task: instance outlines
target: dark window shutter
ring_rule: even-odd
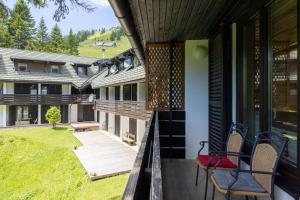
[[[230,55],[227,55],[231,48],[226,44],[230,44],[222,42],[227,40],[223,40],[224,34],[218,34],[217,36],[211,39],[210,44],[209,79],[209,139],[210,143],[209,147],[209,151],[217,151],[224,150],[225,146],[225,142],[227,138],[227,132],[229,128],[231,119],[231,70],[230,63],[225,62],[230,59]]]

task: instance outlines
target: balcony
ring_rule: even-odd
[[[168,150],[170,153],[166,154],[167,147],[161,140],[166,137],[165,132],[169,127],[178,127],[177,122],[184,123],[183,112],[173,112],[173,120],[169,120],[166,118],[170,112],[161,112],[152,114],[149,122],[137,156],[122,198],[124,200],[137,200],[141,199],[148,200],[178,200],[187,199],[192,200],[203,199],[204,192],[205,174],[204,170],[200,170],[198,186],[195,186],[196,168],[196,162],[193,160],[189,160],[180,158],[181,153],[178,155],[175,139],[178,136],[169,134],[169,139],[174,142]],[[209,183],[207,199],[212,199],[212,185]],[[216,191],[215,200],[223,200],[224,196]],[[244,197],[235,197],[234,200],[239,200],[244,199]],[[166,121],[170,122],[166,128]]]
[[[150,113],[145,110],[145,102],[143,101],[118,101],[100,100],[96,100],[96,109],[102,111],[116,114],[130,117],[135,118],[142,119],[144,120],[149,119]]]
[[[94,102],[93,98],[89,97],[91,96],[86,94],[82,95],[58,95],[54,94],[42,95],[20,94],[0,94],[0,104],[5,105],[34,105],[38,104],[47,105],[53,105],[74,104],[93,104]]]

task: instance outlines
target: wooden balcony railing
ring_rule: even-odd
[[[138,153],[132,170],[127,183],[122,199],[125,200],[137,200],[141,199],[146,200],[163,200],[162,181],[160,150],[159,136],[158,113],[152,113],[151,117],[147,127]]]
[[[117,101],[101,100],[97,100],[96,103],[96,109],[102,111],[116,114],[130,117],[135,118],[147,120],[151,114],[151,113],[146,111],[145,108],[145,102],[143,101]]]
[[[0,94],[0,104],[9,105],[34,105],[38,104],[47,105],[52,105],[73,104],[93,104],[94,102],[93,98],[90,97],[90,95],[57,95],[55,94],[41,95],[21,94]]]

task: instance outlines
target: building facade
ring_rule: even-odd
[[[45,114],[50,106],[56,106],[60,109],[62,117],[61,122],[66,123],[85,121],[94,121],[93,108],[95,93],[88,83],[98,72],[98,66],[92,64],[98,60],[95,58],[89,58],[59,54],[47,53],[4,48],[0,48],[0,54],[1,58],[0,65],[0,127],[19,125],[40,124],[48,123],[45,118]]]
[[[91,83],[92,88],[96,90],[99,95],[97,95],[97,99],[95,103],[95,118],[100,124],[101,129],[113,134],[123,139],[129,133],[134,135],[135,143],[140,144],[144,134],[146,125],[146,121],[148,121],[149,116],[145,110],[145,73],[144,68],[138,61],[132,50],[129,50],[102,64],[101,66],[102,70],[98,76]]]

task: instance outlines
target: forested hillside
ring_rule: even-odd
[[[68,54],[102,58],[102,56],[107,57],[112,57],[130,48],[130,44],[121,27],[116,27],[108,29],[101,28],[90,30],[81,30],[76,33],[71,28],[68,35],[63,35],[58,24],[53,27],[48,27],[43,18],[41,18],[37,23],[32,16],[30,9],[25,0],[18,0],[12,10],[0,13],[0,47],[24,49],[57,53],[63,53]],[[111,46],[106,44],[114,44]]]

